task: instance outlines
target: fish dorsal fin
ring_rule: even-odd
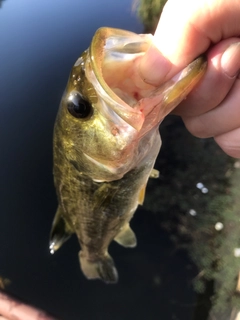
[[[135,235],[132,229],[130,228],[129,223],[126,223],[124,227],[122,229],[114,239],[116,242],[125,247],[132,248],[136,246],[137,244],[136,236]]]

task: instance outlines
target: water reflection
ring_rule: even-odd
[[[150,181],[146,199],[146,205],[149,210],[155,212],[156,221],[172,235],[171,237],[177,248],[187,250],[191,258],[198,268],[199,272],[193,280],[194,288],[201,298],[201,309],[209,309],[204,318],[201,312],[201,318],[196,315],[196,319],[216,319],[220,320],[235,319],[233,315],[238,314],[239,309],[239,295],[237,287],[239,271],[239,249],[240,244],[239,231],[240,227],[239,210],[239,204],[240,191],[238,187],[240,176],[240,171],[233,159],[225,155],[218,147],[213,140],[202,140],[192,137],[186,130],[180,120],[174,117],[168,117],[162,127],[163,146],[156,164],[161,173],[160,180],[156,181]],[[199,182],[195,185],[192,181],[200,181],[200,177],[205,183]],[[186,167],[189,172],[186,177]],[[197,188],[191,188],[193,184]]]
[[[190,208],[189,213],[191,216],[196,216],[197,214],[196,210],[192,209],[191,210]]]
[[[215,228],[217,231],[221,231],[222,230],[224,226],[222,222],[218,222],[215,224]]]
[[[196,187],[201,190],[201,192],[205,194],[206,193],[208,193],[208,188],[205,187],[203,183],[200,182],[196,184]]]

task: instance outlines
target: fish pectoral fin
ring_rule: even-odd
[[[58,208],[54,218],[50,235],[49,247],[50,251],[52,254],[60,248],[62,244],[68,240],[70,236],[74,233],[64,219],[62,209],[59,205]]]
[[[94,260],[90,260],[85,256],[84,251],[81,250],[79,253],[79,258],[80,264],[82,271],[88,280],[89,279],[100,279],[106,283],[112,284],[117,282],[118,280],[118,273],[113,260],[109,254],[107,253],[102,257],[97,258],[99,259]]]
[[[112,185],[106,182],[102,182],[99,187],[94,193],[92,202],[94,203],[93,209],[93,213],[94,211],[98,212],[100,211],[102,207],[108,207],[112,200],[115,194],[118,190],[116,187],[110,186]]]
[[[137,243],[137,240],[135,234],[131,228],[130,229],[129,223],[127,223],[114,239],[116,242],[125,247],[131,248],[136,247]]]
[[[160,172],[156,169],[152,169],[150,174],[150,178],[155,178],[153,179],[159,178],[160,174]]]

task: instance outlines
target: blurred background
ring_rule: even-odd
[[[0,5],[0,143],[1,147],[0,166],[1,189],[0,196],[0,285],[9,293],[64,320],[94,319],[99,320],[161,319],[166,320],[217,320],[236,319],[240,307],[238,277],[239,273],[240,241],[239,231],[240,227],[240,192],[239,188],[240,162],[225,155],[211,139],[196,139],[189,134],[179,118],[169,115],[160,126],[163,144],[155,166],[161,173],[160,178],[149,182],[144,207],[139,207],[132,221],[132,227],[138,237],[138,246],[134,249],[125,249],[112,242],[110,252],[116,263],[120,277],[118,285],[106,285],[99,281],[87,281],[81,273],[78,260],[79,244],[74,236],[55,254],[51,255],[48,249],[49,233],[57,205],[52,174],[52,135],[54,122],[60,100],[72,66],[82,52],[88,47],[97,28],[104,26],[126,29],[137,33],[154,32],[164,1],[98,0],[44,0],[40,1],[22,0],[1,0]]]

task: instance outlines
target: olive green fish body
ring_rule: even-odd
[[[137,72],[137,64],[141,57],[151,45],[152,39],[150,35],[137,35],[128,31],[106,28],[101,28],[96,33],[89,49],[85,51],[73,66],[66,89],[61,102],[54,129],[54,181],[57,193],[59,204],[53,223],[50,241],[50,249],[53,254],[72,234],[76,233],[81,249],[79,256],[82,271],[88,279],[99,278],[110,284],[117,281],[118,277],[114,263],[108,252],[109,243],[113,240],[126,247],[134,247],[136,243],[136,238],[129,225],[131,219],[138,205],[143,203],[145,189],[148,179],[154,173],[153,168],[161,143],[158,127],[163,118],[187,95],[202,76],[206,68],[206,64],[204,58],[198,58],[176,77],[158,88],[145,83],[139,76]]]
[[[53,229],[51,239],[51,244],[54,244],[53,251],[57,250],[60,245],[67,239],[66,234],[76,233],[82,250],[79,254],[82,270],[89,279],[101,277],[106,283],[113,283],[117,281],[118,277],[114,263],[108,253],[108,247],[112,240],[116,241],[120,244],[126,247],[135,247],[136,243],[136,238],[133,232],[129,226],[129,223],[141,199],[141,194],[147,183],[148,178],[152,170],[155,160],[160,148],[160,136],[157,128],[153,128],[149,134],[151,138],[145,137],[149,144],[151,140],[151,148],[148,153],[135,168],[129,171],[120,179],[112,181],[102,182],[95,181],[84,173],[85,165],[81,169],[81,164],[67,158],[63,153],[64,147],[58,137],[63,136],[58,132],[59,127],[56,121],[55,131],[54,170],[55,184],[59,201],[57,219],[53,225]],[[59,218],[63,220],[64,226],[64,232],[59,234],[55,227],[59,228]]]

